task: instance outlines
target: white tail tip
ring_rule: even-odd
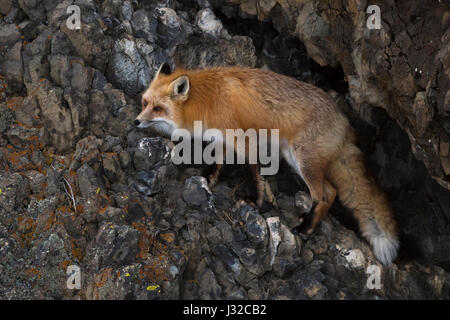
[[[397,257],[397,254],[399,246],[399,241],[395,238],[393,238],[384,233],[376,236],[369,236],[368,238],[372,248],[374,254],[377,259],[386,266],[391,264],[393,260]]]

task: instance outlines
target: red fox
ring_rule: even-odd
[[[194,121],[202,121],[204,127],[222,130],[231,129],[279,129],[281,155],[304,181],[308,187],[314,203],[312,216],[308,233],[313,231],[318,222],[322,220],[337,196],[344,205],[352,211],[359,224],[360,231],[372,246],[373,253],[380,262],[388,266],[396,257],[399,245],[396,223],[386,196],[377,185],[373,177],[367,172],[363,153],[357,148],[355,134],[347,119],[334,102],[324,91],[313,85],[266,70],[241,67],[220,67],[197,70],[188,70],[181,68],[171,71],[169,64],[163,64],[142,97],[142,111],[135,120],[135,125],[141,128],[152,126],[162,134],[169,135],[177,128],[192,130]]]

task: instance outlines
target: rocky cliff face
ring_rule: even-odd
[[[0,298],[163,299],[186,298],[217,299],[261,299],[450,298],[450,225],[448,88],[448,7],[436,1],[419,2],[402,7],[387,1],[381,3],[382,30],[366,30],[366,3],[331,1],[200,1],[65,0],[55,1],[0,0]],[[268,68],[322,87],[332,95],[353,123],[375,174],[392,201],[401,230],[402,244],[399,261],[388,268],[378,264],[345,210],[337,202],[311,237],[291,231],[299,224],[299,213],[307,214],[311,207],[308,190],[285,163],[278,174],[266,179],[271,191],[260,211],[253,206],[254,190],[246,167],[227,167],[219,184],[210,191],[204,178],[211,169],[205,166],[174,166],[170,160],[170,141],[133,127],[132,121],[139,112],[140,94],[163,61],[193,67],[217,65],[239,65]],[[67,24],[67,6],[76,4],[81,10],[81,30],[71,30]],[[81,270],[81,289],[67,289],[67,272],[73,264]],[[372,270],[380,270],[380,288],[367,285]]]
[[[449,6],[441,1],[376,1],[380,9],[381,29],[368,29],[367,24],[370,15],[365,12],[372,3],[368,1],[340,1],[238,0],[225,3],[238,3],[243,11],[260,19],[271,18],[278,32],[291,34],[301,40],[311,57],[322,66],[342,67],[349,86],[349,92],[353,101],[352,105],[366,121],[372,121],[369,109],[375,107],[383,108],[408,133],[414,155],[425,164],[431,175],[445,188],[450,189],[449,126],[450,121],[449,114],[450,107],[449,92],[450,85],[448,73],[450,57],[450,23]],[[217,7],[229,6],[222,1],[215,1]]]

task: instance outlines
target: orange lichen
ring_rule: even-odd
[[[26,274],[28,277],[36,277],[37,275],[38,279],[41,279],[41,273],[38,269],[34,267],[29,267],[31,268],[27,269]]]
[[[12,97],[12,98],[7,100],[6,103],[6,107],[11,110],[13,110],[17,107],[18,103],[19,105],[22,101],[23,100],[18,97]],[[7,86],[5,83],[4,87],[6,88]]]
[[[29,245],[36,237],[36,236],[35,232],[37,224],[35,220],[27,216],[23,215],[22,215],[17,218],[18,226],[18,231],[20,232],[20,236],[23,245]]]
[[[103,287],[106,282],[110,277],[111,279],[112,269],[113,268],[106,268],[95,275],[94,280],[96,287],[99,288]]]
[[[63,206],[61,206],[57,208],[56,211],[58,213],[73,213],[72,209],[68,208],[70,207]]]
[[[72,255],[73,257],[79,261],[77,262],[82,262],[83,258],[83,253],[81,248],[77,241],[73,239],[72,241],[71,239],[71,243]]]
[[[163,233],[159,235],[161,236],[160,237],[165,241],[168,243],[173,243],[174,241],[174,237],[173,233]]]
[[[6,170],[10,170],[12,167],[15,171],[32,170],[39,170],[40,168],[33,163],[30,158],[33,153],[42,146],[41,142],[39,140],[38,136],[34,135],[28,138],[24,138],[23,140],[28,142],[26,147],[21,149],[16,148],[9,143],[6,147],[1,147],[0,150],[3,152],[5,160],[2,164]]]
[[[76,178],[77,176],[76,170],[75,172],[73,169],[70,169],[68,174],[70,178]]]
[[[65,271],[66,271],[68,266],[72,264],[73,263],[69,260],[66,260],[62,261],[59,265],[59,267]]]
[[[54,212],[51,212],[45,224],[45,228],[44,226],[45,231],[47,231],[51,229],[56,223],[56,216]]]
[[[106,210],[111,206],[107,205],[106,206],[102,208],[99,210],[99,214],[103,215],[104,213],[105,215]]]
[[[149,280],[153,283],[160,283],[160,282],[168,280],[167,276],[166,275],[166,270],[164,266],[165,265],[158,261],[156,261],[153,263],[144,265],[144,270],[140,270],[140,275],[139,275],[141,279],[145,278]]]
[[[82,214],[84,210],[84,206],[82,204],[78,204],[77,203],[76,208],[78,214]]]

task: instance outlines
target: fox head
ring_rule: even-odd
[[[177,74],[173,73],[169,65],[164,62],[160,67],[151,83],[142,96],[142,110],[133,123],[139,128],[144,128],[151,127],[159,134],[170,137],[172,133],[175,129],[179,128],[183,120],[182,115],[183,104],[189,98],[190,86],[190,82],[189,77],[185,74],[179,73]]]

